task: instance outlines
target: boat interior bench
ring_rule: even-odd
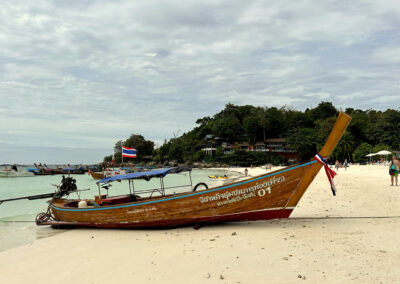
[[[97,195],[95,198],[95,202],[99,205],[114,205],[128,203],[137,201],[140,197],[136,195],[130,194],[131,195],[114,196],[110,197],[104,196],[103,195],[100,201],[100,199]]]
[[[133,195],[125,195],[119,196],[107,197],[106,195],[102,195],[101,201],[98,196],[95,196],[95,198],[94,202],[88,200],[88,206],[90,207],[94,206],[96,207],[101,206],[114,205],[127,203],[134,202],[140,199],[140,196],[135,195],[131,194]],[[65,204],[65,207],[79,208],[79,202],[75,200]]]

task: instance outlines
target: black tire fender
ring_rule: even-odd
[[[196,191],[198,187],[203,185],[203,187],[204,185],[207,190],[208,188],[208,187],[206,183],[198,183],[198,185],[197,183],[193,189],[193,191]]]

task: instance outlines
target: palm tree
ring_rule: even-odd
[[[354,137],[350,132],[346,131],[343,135],[341,139],[336,148],[338,156],[339,156],[343,155],[348,157],[349,162],[353,161],[352,160],[351,157],[350,152],[353,152],[354,148]]]

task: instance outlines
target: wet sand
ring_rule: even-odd
[[[111,230],[75,229],[0,253],[0,274],[4,283],[35,283],[56,281],[60,283],[271,283],[296,283],[300,282],[317,283],[396,283],[400,281],[400,225],[400,187],[391,187],[387,167],[382,166],[352,166],[346,171],[340,169],[335,181],[338,189],[337,196],[333,197],[325,174],[322,170],[301,200],[290,219],[223,224],[203,227],[198,231],[189,227],[167,230]],[[267,171],[259,168],[249,169],[249,175],[256,175]]]

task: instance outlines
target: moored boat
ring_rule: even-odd
[[[31,170],[31,172],[35,175],[40,175],[38,176],[47,175],[54,175],[73,174],[84,174],[85,170],[82,168],[70,168],[72,167],[64,168],[47,168],[41,167],[43,168],[36,168],[35,170]]]
[[[163,178],[168,174],[175,174],[185,171],[190,173],[191,169],[178,167],[144,172],[133,173],[105,178],[97,182],[99,192],[94,199],[74,199],[64,198],[60,191],[50,201],[48,211],[38,215],[36,221],[38,225],[99,227],[100,228],[136,228],[193,225],[217,222],[260,220],[280,218],[288,218],[324,163],[323,158],[329,157],[348,125],[351,119],[348,115],[341,113],[326,143],[317,156],[310,161],[244,180],[212,188],[197,189],[204,184],[194,186],[190,183],[189,192],[166,194]],[[114,196],[103,194],[102,190],[107,189],[107,194],[112,182],[128,180],[130,193],[126,195]],[[153,178],[160,178],[160,188],[149,190],[136,190],[133,182],[138,179],[149,180]]]
[[[107,177],[111,177],[119,175],[122,175],[126,174],[126,170],[120,169],[107,169],[106,171],[100,172],[96,172],[90,171],[90,176],[91,174],[92,178],[98,180],[98,179],[102,179]]]
[[[222,176],[216,175],[211,175],[213,176],[209,176],[208,175],[209,179],[213,180],[218,179],[228,179],[230,178],[226,175]]]
[[[89,171],[89,172],[93,179],[98,180],[103,179],[105,177],[103,172],[99,172]]]
[[[21,171],[5,170],[1,170],[0,173],[0,177],[29,177],[34,176],[34,174],[30,172],[26,171]]]

